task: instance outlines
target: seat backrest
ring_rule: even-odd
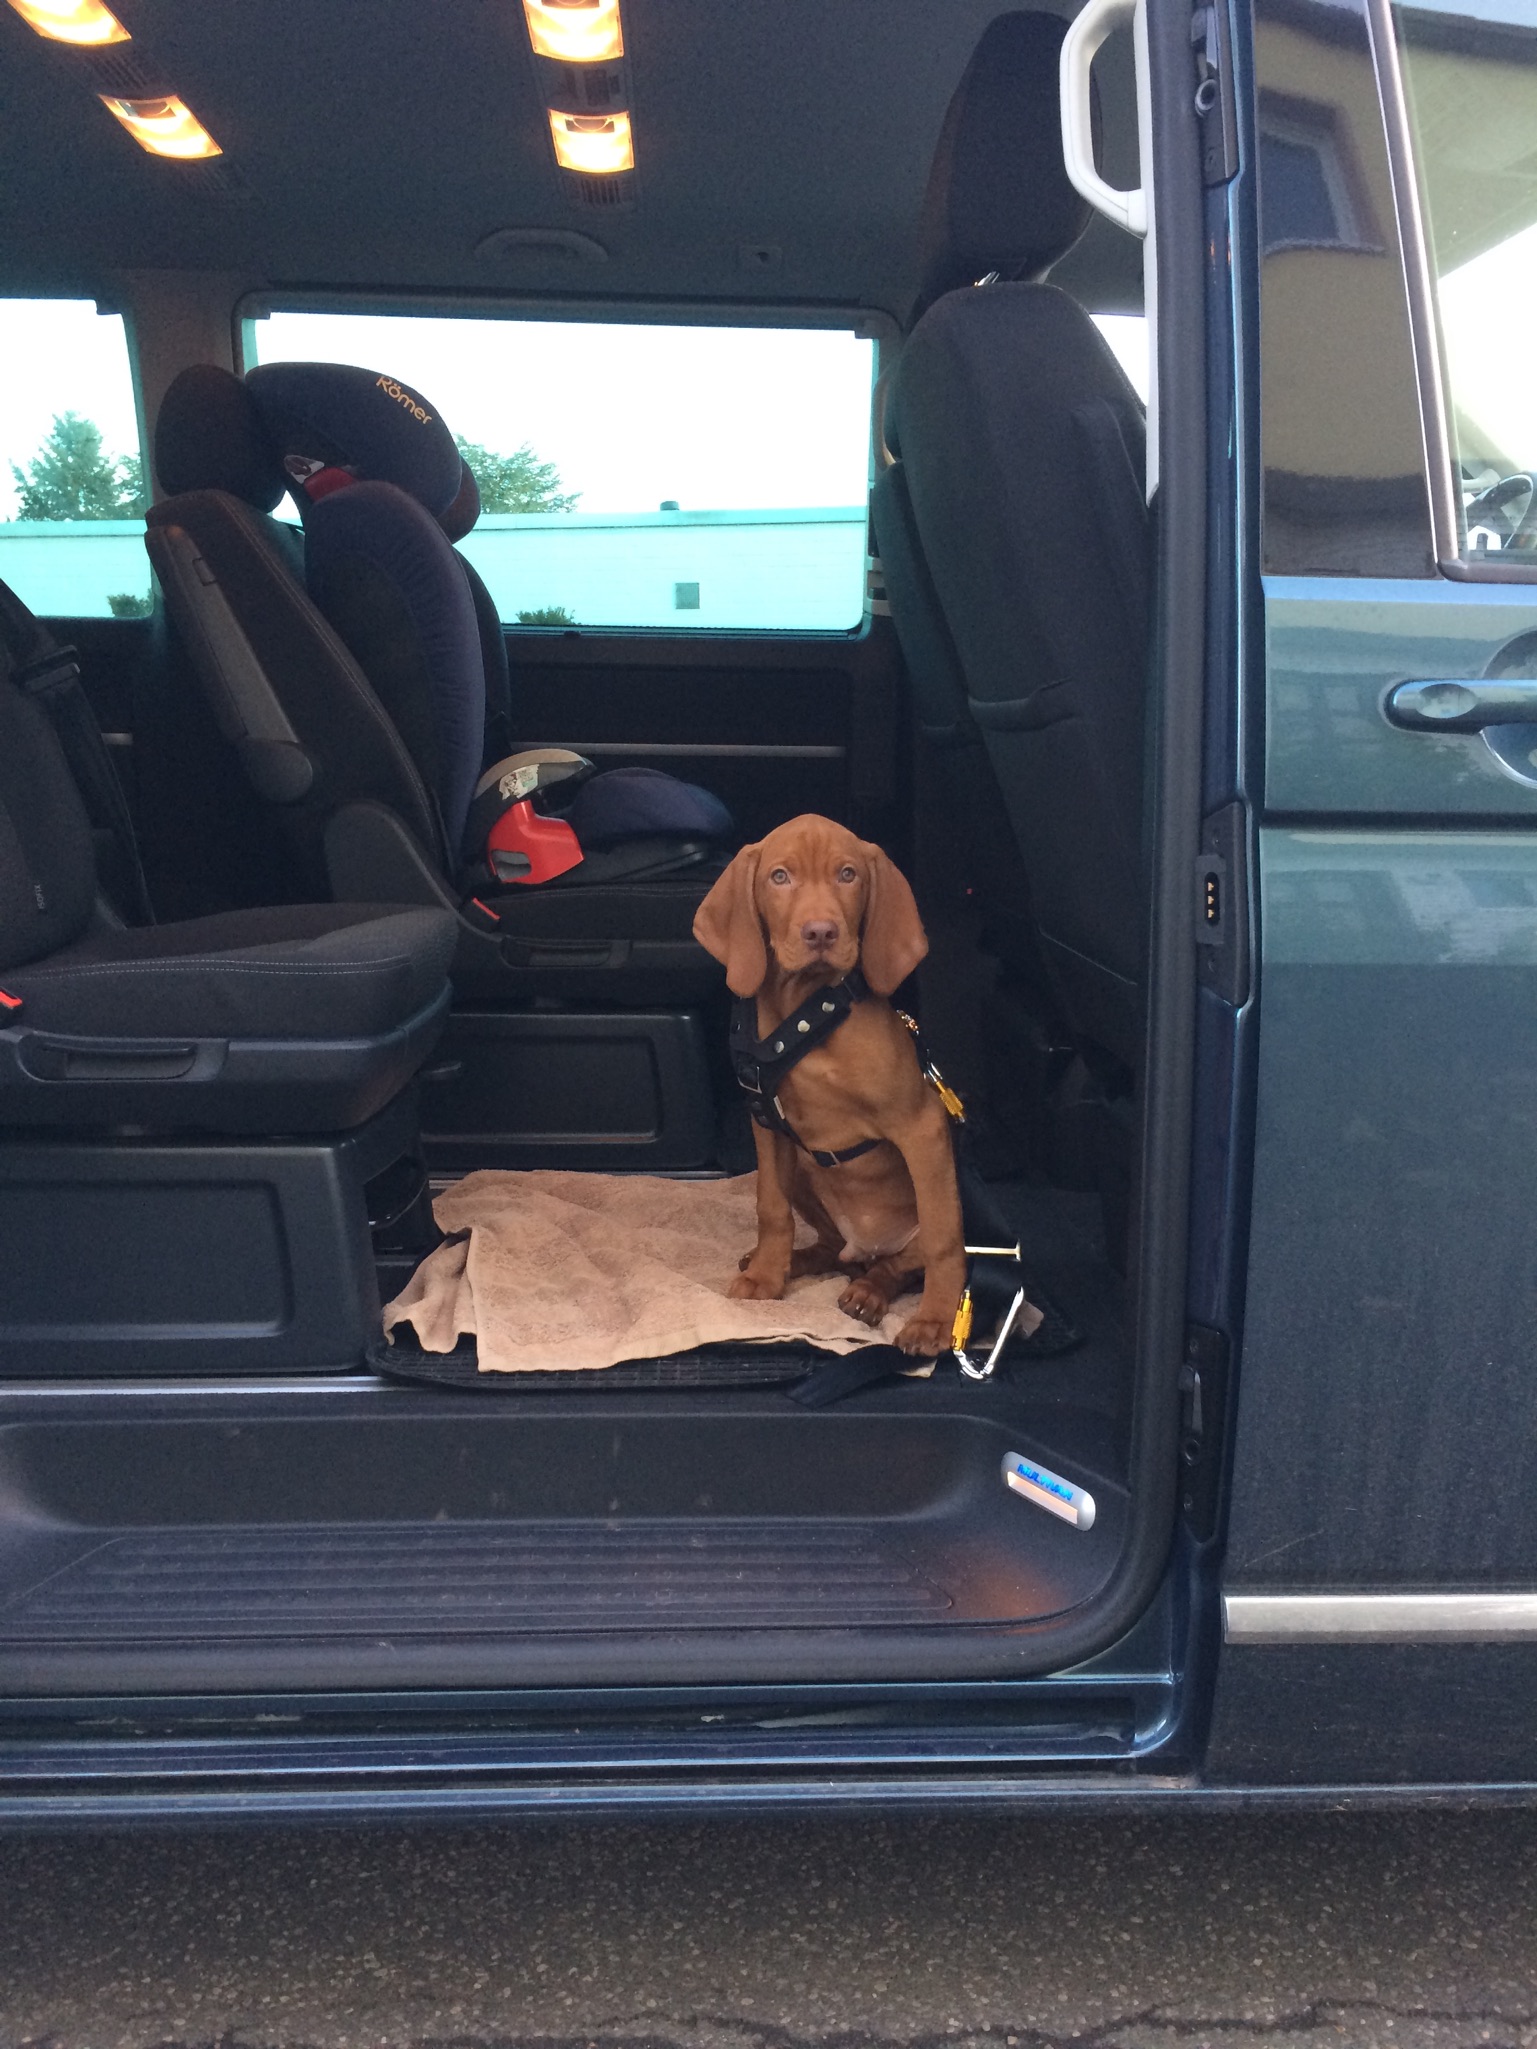
[[[168,390],[156,428],[156,471],[170,494],[150,512],[147,543],[172,616],[220,725],[260,797],[278,807],[290,832],[318,868],[325,821],[347,803],[370,798],[391,808],[446,874],[457,870],[465,816],[487,744],[489,659],[498,657],[505,724],[505,655],[483,632],[468,567],[451,546],[478,514],[478,494],[449,431],[424,397],[390,377],[335,364],[279,364],[256,368],[244,381],[211,366],[192,366]],[[304,523],[302,537],[270,515],[285,489],[291,489]]]
[[[1141,404],[1090,318],[1068,295],[1039,280],[1080,236],[1088,213],[1063,170],[1056,109],[1062,21],[1036,13],[1001,16],[986,32],[948,110],[925,208],[918,315],[888,387],[882,428],[892,465],[876,488],[876,520],[891,607],[911,666],[919,721],[979,738],[1027,875],[1037,932],[1067,1024],[1086,1039],[1134,1062],[1139,1044],[1144,890],[1141,857],[1147,530]]]

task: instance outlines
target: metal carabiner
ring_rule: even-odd
[[[1016,1292],[985,1360],[979,1364],[972,1360],[964,1348],[964,1339],[953,1350],[963,1376],[974,1381],[985,1381],[991,1378],[1027,1298],[1026,1289],[1022,1285]]]

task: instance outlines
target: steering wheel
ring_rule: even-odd
[[[1469,549],[1478,552],[1478,536],[1485,536],[1484,548],[1492,551],[1530,550],[1537,546],[1537,474],[1517,472],[1494,483],[1470,501],[1464,513]]]

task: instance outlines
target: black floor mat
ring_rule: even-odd
[[[393,1346],[381,1336],[368,1349],[368,1363],[383,1376],[406,1382],[500,1394],[524,1392],[572,1392],[588,1386],[616,1390],[663,1389],[707,1390],[780,1386],[802,1380],[826,1355],[798,1345],[714,1345],[681,1354],[628,1361],[592,1371],[481,1373],[474,1338],[463,1338],[452,1353],[442,1354],[423,1351],[409,1325],[397,1326]]]

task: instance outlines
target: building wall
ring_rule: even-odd
[[[562,605],[582,625],[679,629],[848,630],[861,620],[865,581],[866,513],[859,508],[599,515],[486,515],[460,546],[479,571],[509,622],[521,611]],[[148,594],[150,579],[141,523],[126,521],[0,523],[0,576],[41,616],[105,616],[112,593]]]
[[[109,613],[108,594],[123,593],[148,598],[152,577],[145,549],[143,521],[101,521],[69,522],[12,522],[0,524],[0,580],[12,588],[32,610],[42,616],[103,616]]]

